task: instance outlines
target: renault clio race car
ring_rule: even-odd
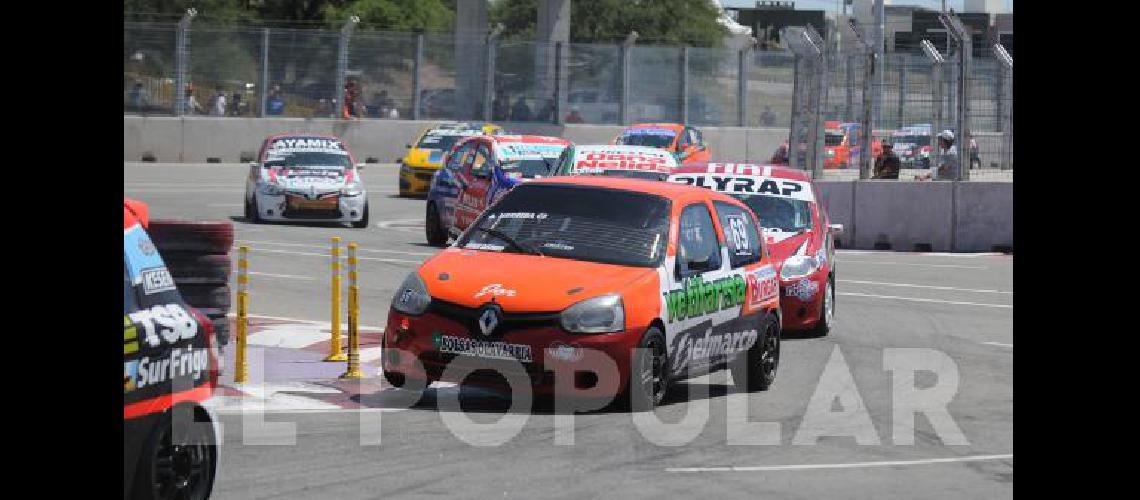
[[[777,166],[723,163],[710,163],[704,167],[683,167],[667,180],[671,182],[702,187],[727,194],[745,203],[755,214],[763,229],[772,260],[779,273],[783,330],[811,330],[820,335],[827,334],[833,324],[835,308],[835,262],[834,235],[843,233],[843,225],[831,224],[826,209],[817,202],[814,185],[806,172]]]
[[[700,164],[707,163],[710,159],[711,152],[704,140],[700,130],[693,127],[675,123],[650,123],[648,124],[637,124],[625,127],[619,135],[614,139],[613,144],[618,145],[630,145],[647,146],[664,149],[672,154],[678,163],[685,164]]]
[[[554,169],[554,175],[600,175],[642,178],[654,180],[663,180],[679,166],[674,157],[664,150],[649,146],[607,145],[574,145],[567,148],[558,159]]]
[[[397,161],[400,165],[398,185],[400,196],[421,196],[428,192],[434,173],[442,167],[445,155],[457,141],[463,138],[478,135],[498,135],[503,133],[503,129],[498,125],[487,123],[445,123],[424,129],[413,142],[406,145],[408,152]]]
[[[175,498],[208,498],[213,486],[219,455],[217,418],[203,403],[212,396],[218,376],[218,354],[211,320],[184,301],[162,257],[148,234],[148,211],[145,203],[124,199],[124,497],[135,499]]]
[[[369,214],[367,196],[359,171],[364,168],[364,164],[355,162],[355,157],[344,143],[336,135],[306,134],[272,134],[262,143],[257,162],[251,163],[246,182],[244,203],[246,219],[255,223],[270,221],[315,220],[348,223],[357,228],[367,227]]]
[[[444,246],[449,236],[456,236],[468,227],[475,218],[512,188],[527,180],[551,175],[553,162],[571,143],[563,138],[528,135],[497,135],[466,138],[457,143],[447,157],[446,167],[437,171],[432,181],[428,196],[425,218],[425,235],[430,245]]]
[[[395,387],[420,388],[437,379],[520,391],[524,385],[541,394],[618,398],[638,410],[661,404],[670,381],[731,367],[735,382],[751,390],[766,390],[773,382],[781,353],[777,272],[760,237],[759,225],[746,204],[724,194],[666,182],[602,176],[564,176],[531,181],[514,188],[476,220],[454,245],[427,260],[396,289],[382,339],[382,370],[387,381]]]

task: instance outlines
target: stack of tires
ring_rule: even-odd
[[[229,343],[229,322],[227,318],[231,305],[230,275],[232,268],[231,250],[233,243],[233,224],[228,221],[201,221],[152,219],[147,230],[173,278],[183,300],[209,317],[213,324],[219,347]]]

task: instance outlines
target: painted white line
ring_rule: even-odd
[[[301,349],[331,339],[331,333],[322,328],[318,328],[313,325],[284,325],[270,325],[259,331],[249,334],[248,344],[253,346]]]
[[[243,205],[241,204],[231,203],[227,204],[223,203],[224,204],[209,204],[206,206],[210,207],[233,208],[239,207],[243,207]]]
[[[841,279],[837,282],[844,283],[865,284],[872,285],[902,287],[917,288],[938,290],[957,291],[981,293],[1007,294],[1012,295],[1013,291],[1009,291],[986,289],[973,289],[942,286],[924,285],[900,283],[876,282],[877,281],[854,280]]]
[[[247,274],[254,276],[261,276],[274,278],[291,279],[311,281],[315,281],[318,279],[313,277],[293,275],[279,274],[251,271]]]
[[[383,347],[369,347],[367,348],[363,348],[359,350],[359,359],[361,363],[370,363],[378,360],[381,358]]]
[[[264,241],[250,241],[239,242],[239,244],[262,245],[292,247],[322,249],[329,249],[331,245],[322,245]],[[358,248],[359,252],[386,253],[425,256],[430,256],[435,254],[431,252],[417,252],[393,250],[362,248]],[[342,245],[342,253],[344,247]]]
[[[986,269],[989,267],[981,266],[970,266],[947,264],[930,264],[908,263],[893,261],[876,261],[858,260],[840,259],[836,258],[837,262],[844,264],[864,264],[879,265],[902,266],[914,266],[921,267],[944,268],[975,269]]]
[[[257,249],[251,249],[251,253],[273,253],[295,255],[316,257],[325,258],[329,258],[328,254],[282,250],[278,250],[259,248]],[[373,261],[395,263],[422,264],[423,260],[415,260],[397,259],[370,257],[358,256],[357,259],[364,261]]]
[[[665,472],[748,472],[769,471],[841,469],[883,467],[888,467],[945,463],[954,463],[980,461],[1008,460],[1013,458],[1013,454],[1004,454],[1002,455],[981,455],[947,458],[938,458],[914,460],[865,462],[826,464],[805,464],[766,466],[734,467],[703,467],[681,468],[666,468]]]
[[[941,303],[947,304],[997,308],[1007,308],[1012,309],[1014,305],[980,303],[960,301],[951,301],[935,299],[894,296],[867,294],[851,292],[837,292],[837,295],[886,299],[920,302]]]
[[[987,345],[991,345],[995,346],[1013,348],[1012,344],[1001,343],[997,342],[983,342],[983,344]]]

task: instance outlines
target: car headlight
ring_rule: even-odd
[[[624,305],[620,295],[611,294],[584,300],[573,305],[563,311],[560,319],[562,327],[569,332],[582,333],[602,333],[617,332],[625,330],[624,315]]]
[[[780,272],[780,277],[786,280],[806,276],[811,274],[819,268],[820,264],[819,260],[814,256],[797,256],[788,257],[784,262]]]
[[[261,190],[263,194],[270,195],[279,195],[283,194],[283,190],[279,184],[270,182],[262,185]]]
[[[417,272],[412,271],[396,291],[393,297],[392,307],[402,313],[410,315],[418,315],[424,313],[431,301],[431,297],[423,281],[419,276]]]
[[[362,186],[358,183],[354,183],[346,185],[342,188],[341,193],[344,196],[349,197],[353,197],[361,195],[363,191]]]

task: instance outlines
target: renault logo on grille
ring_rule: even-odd
[[[486,306],[478,319],[478,327],[483,336],[490,336],[498,326],[500,320],[497,308],[493,306]]]

